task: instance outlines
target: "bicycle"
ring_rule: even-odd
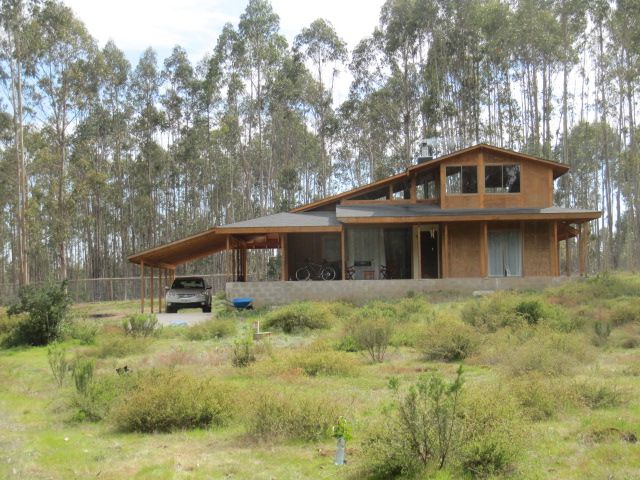
[[[379,268],[379,275],[380,279],[390,279],[392,278],[391,269],[384,265],[380,265]]]
[[[307,263],[295,271],[296,280],[303,281],[316,279],[321,280],[333,280],[336,276],[336,270],[324,259],[321,264],[312,262],[307,259]]]

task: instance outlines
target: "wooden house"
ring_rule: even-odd
[[[246,280],[246,250],[256,248],[277,248],[281,250],[282,264],[281,280],[294,282],[298,270],[309,263],[332,266],[338,280],[425,279],[507,277],[552,277],[561,275],[559,248],[566,240],[565,274],[570,276],[572,263],[568,240],[577,236],[578,273],[584,275],[589,221],[601,217],[598,211],[554,207],[554,181],[570,169],[567,165],[484,144],[480,144],[439,157],[423,159],[403,172],[364,186],[281,213],[213,228],[199,234],[133,255],[128,260],[153,269],[174,270],[177,265],[225,250],[233,250],[229,267],[229,281]]]

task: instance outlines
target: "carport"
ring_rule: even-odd
[[[236,282],[245,282],[247,278],[247,252],[251,249],[280,249],[282,253],[281,278],[286,281],[288,268],[287,249],[287,233],[313,233],[342,232],[342,227],[335,219],[333,212],[309,212],[307,213],[280,213],[255,219],[212,228],[203,232],[160,246],[137,253],[127,258],[130,262],[140,265],[140,275],[141,289],[140,310],[144,313],[146,296],[149,296],[151,313],[155,313],[157,297],[157,312],[161,312],[163,307],[164,288],[174,281],[176,266],[221,252],[232,252],[227,257],[225,266],[227,281]],[[145,288],[147,278],[149,278],[149,293]]]

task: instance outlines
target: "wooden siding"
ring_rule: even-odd
[[[523,276],[549,276],[554,275],[552,268],[552,255],[554,251],[551,247],[550,238],[552,230],[550,222],[524,222],[523,227]]]
[[[448,277],[457,278],[476,277],[480,277],[482,272],[481,249],[482,242],[481,238],[482,230],[482,225],[478,222],[473,223],[457,224],[449,224],[447,237],[448,244],[446,250],[447,251]]]

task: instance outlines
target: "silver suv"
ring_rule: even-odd
[[[182,308],[201,308],[203,312],[211,312],[211,287],[206,285],[205,280],[201,277],[182,277],[174,279],[172,286],[166,292],[166,313],[175,313]]]

